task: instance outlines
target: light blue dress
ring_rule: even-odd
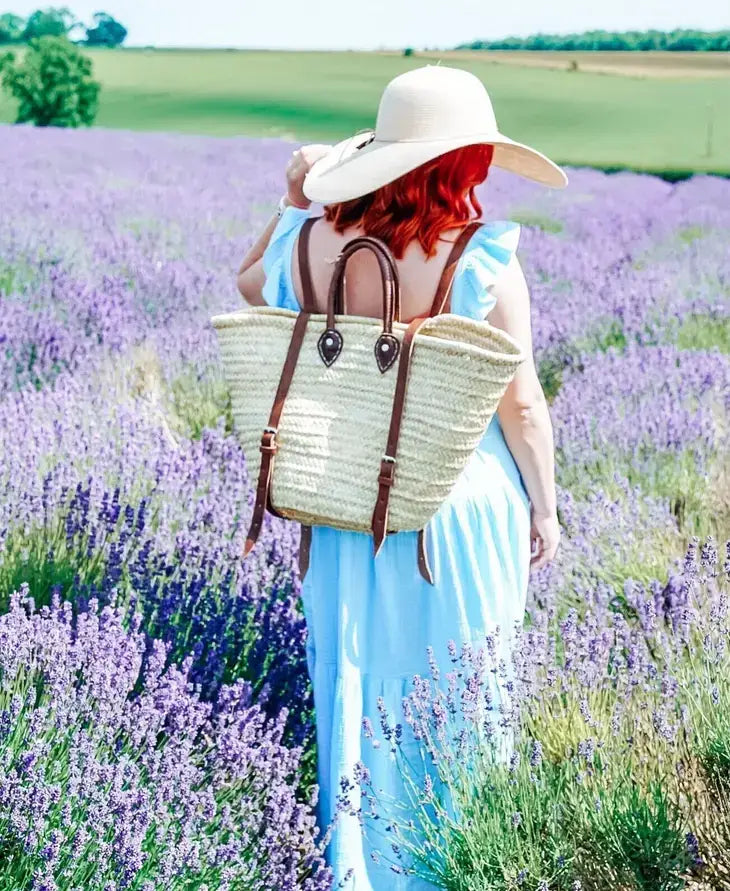
[[[378,698],[382,696],[392,724],[403,723],[403,748],[413,764],[415,742],[408,737],[401,701],[412,689],[412,676],[430,677],[427,647],[431,646],[443,677],[451,668],[448,641],[484,646],[484,636],[498,626],[506,630],[523,621],[529,572],[529,501],[519,472],[495,415],[474,455],[447,500],[429,523],[428,541],[435,586],[428,585],[417,572],[415,531],[388,535],[378,557],[374,559],[372,536],[325,527],[313,527],[309,569],[302,586],[302,603],[308,629],[307,657],[316,713],[320,825],[327,826],[335,810],[342,775],[352,776],[354,763],[361,760],[370,771],[374,788],[383,791],[383,800],[404,800],[400,775],[385,742],[376,750],[362,730],[363,717],[368,716],[380,737]],[[335,875],[334,886],[356,891],[424,891],[435,886],[418,878],[398,875],[387,864],[398,862],[385,841],[350,815],[341,818],[326,854]],[[472,236],[457,266],[452,291],[452,313],[483,319],[495,304],[490,288],[516,250],[520,232],[518,223],[486,222]],[[310,212],[288,207],[281,216],[262,259],[266,276],[263,297],[269,305],[299,310],[291,275],[292,251],[300,228]],[[491,674],[496,709],[504,683]],[[408,820],[408,813],[399,812],[399,820]]]

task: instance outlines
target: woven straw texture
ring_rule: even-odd
[[[342,315],[335,324],[343,339],[343,350],[333,365],[327,368],[318,354],[317,341],[326,327],[326,316],[317,314],[310,317],[297,366],[280,421],[271,490],[271,506],[284,516],[311,525],[325,525],[358,531],[370,531],[381,460],[387,444],[398,362],[382,375],[376,365],[374,345],[383,328],[379,319]],[[388,531],[415,530],[423,527],[447,497],[481,437],[523,355],[517,342],[487,323],[449,314],[428,319],[415,337],[390,504]],[[289,310],[267,307],[237,311],[211,318],[218,337],[225,376],[229,384],[235,425],[246,455],[252,483],[258,478],[261,434],[266,427],[297,314]],[[393,333],[401,341],[407,325],[394,322]]]

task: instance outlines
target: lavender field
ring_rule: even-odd
[[[109,131],[72,132],[0,127],[0,888],[42,891],[329,890],[325,827],[317,825],[313,721],[298,594],[296,526],[269,517],[254,556],[243,566],[240,556],[253,500],[244,457],[233,433],[210,315],[240,306],[234,272],[277,201],[292,144],[275,140],[223,139]],[[358,765],[343,783],[342,818],[361,799],[360,820],[383,827],[381,857],[397,871],[412,870],[451,891],[590,891],[730,888],[730,470],[730,181],[704,176],[673,184],[647,176],[572,169],[567,191],[552,194],[495,170],[480,193],[485,217],[523,222],[519,254],[532,292],[536,354],[555,425],[562,543],[557,561],[533,576],[510,701],[499,721],[517,740],[509,764],[494,763],[486,673],[504,671],[492,638],[475,653],[454,642],[452,663],[417,679],[400,715],[373,715],[365,734],[409,776],[413,766],[399,753],[397,723],[413,724],[431,772],[410,784],[423,818],[419,827],[400,824],[396,804],[381,801]],[[447,808],[432,780],[438,777],[458,808]]]

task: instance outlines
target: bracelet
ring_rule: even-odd
[[[276,211],[277,217],[281,217],[284,211],[287,206],[291,206],[303,210],[307,210],[309,209],[308,205],[307,207],[295,204],[288,198],[288,195],[284,194],[279,200]],[[285,203],[286,200],[289,203]]]

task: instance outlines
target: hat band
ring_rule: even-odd
[[[336,163],[337,164],[346,159],[348,155],[361,149],[375,139],[375,131],[371,128],[361,128],[348,139],[339,151]],[[367,139],[363,140],[362,144],[358,145],[353,149],[352,144],[356,139],[364,134],[369,134]]]

